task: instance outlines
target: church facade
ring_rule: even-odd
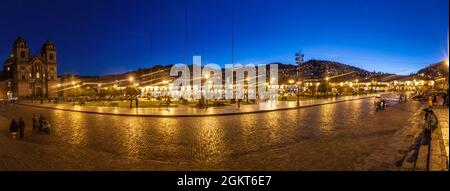
[[[33,55],[30,51],[27,41],[20,37],[14,41],[11,54],[10,54],[9,58],[4,61],[2,73],[0,75],[0,99],[24,98],[39,97],[56,97],[58,89],[57,65],[56,52],[56,47],[52,42],[48,41],[42,45],[40,53]]]

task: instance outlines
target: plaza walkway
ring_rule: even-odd
[[[448,168],[449,154],[449,108],[447,107],[438,107],[440,108],[435,108],[433,109],[436,114],[438,118],[440,134],[442,138],[442,143],[444,144],[441,144],[444,149],[443,148],[442,155],[446,154],[445,155],[447,160],[446,159],[447,164],[447,168]]]
[[[291,101],[267,102],[249,105],[241,105],[239,109],[236,104],[228,106],[214,107],[210,107],[206,109],[201,109],[194,107],[181,105],[175,108],[165,109],[167,108],[134,108],[114,107],[84,106],[64,104],[45,103],[41,104],[37,102],[32,103],[31,101],[22,101],[18,104],[29,106],[52,109],[89,113],[126,116],[144,116],[153,117],[157,116],[170,117],[181,117],[204,116],[229,115],[239,114],[254,113],[267,112],[272,111],[294,109],[298,108],[296,101]],[[370,94],[368,95],[344,96],[336,98],[322,99],[313,99],[304,101],[300,101],[300,108],[336,103],[374,97],[377,94]]]
[[[392,102],[391,106],[384,111],[376,112],[373,104],[374,98],[358,100],[305,108],[252,114],[208,117],[176,118],[154,117],[127,117],[116,115],[101,115],[25,106],[16,104],[0,104],[0,170],[183,170],[346,170],[398,170],[402,167],[395,163],[404,157],[416,134],[421,131],[423,119],[420,114],[422,103],[416,101],[400,102]],[[24,140],[12,140],[8,133],[10,120],[21,117],[25,119],[26,127]],[[32,116],[42,114],[52,125],[52,134],[31,133]]]

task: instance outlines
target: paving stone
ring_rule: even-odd
[[[396,104],[381,112],[375,112],[372,99],[365,99],[302,109],[243,115],[207,117],[172,118],[150,117],[130,117],[92,114],[30,107],[9,104],[0,106],[0,155],[7,158],[0,161],[0,170],[299,170],[368,170],[372,169],[385,170],[400,170],[396,163],[401,157],[398,150],[407,150],[414,139],[404,139],[409,135],[415,135],[420,121],[420,103],[411,101],[403,104]],[[7,133],[10,120],[19,116],[24,118],[27,125],[25,140],[11,140]],[[30,126],[32,116],[42,114],[52,123],[52,135],[32,134]]]

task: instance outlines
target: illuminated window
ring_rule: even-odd
[[[7,67],[7,71],[10,71],[10,67]]]
[[[39,78],[40,77],[39,73],[36,73],[36,78]]]

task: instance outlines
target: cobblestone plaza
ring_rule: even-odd
[[[0,156],[0,169],[7,170],[401,170],[401,165],[396,165],[412,142],[415,134],[421,130],[421,103],[412,101],[404,103],[397,103],[384,111],[376,112],[373,107],[374,97],[357,100],[316,106],[293,110],[224,116],[167,118],[163,117],[140,117],[105,115],[40,108],[9,104],[0,106],[1,149]],[[33,134],[31,130],[31,117],[42,113],[52,124],[52,135]],[[24,140],[11,140],[8,133],[8,126],[10,119],[24,117],[27,126]]]

